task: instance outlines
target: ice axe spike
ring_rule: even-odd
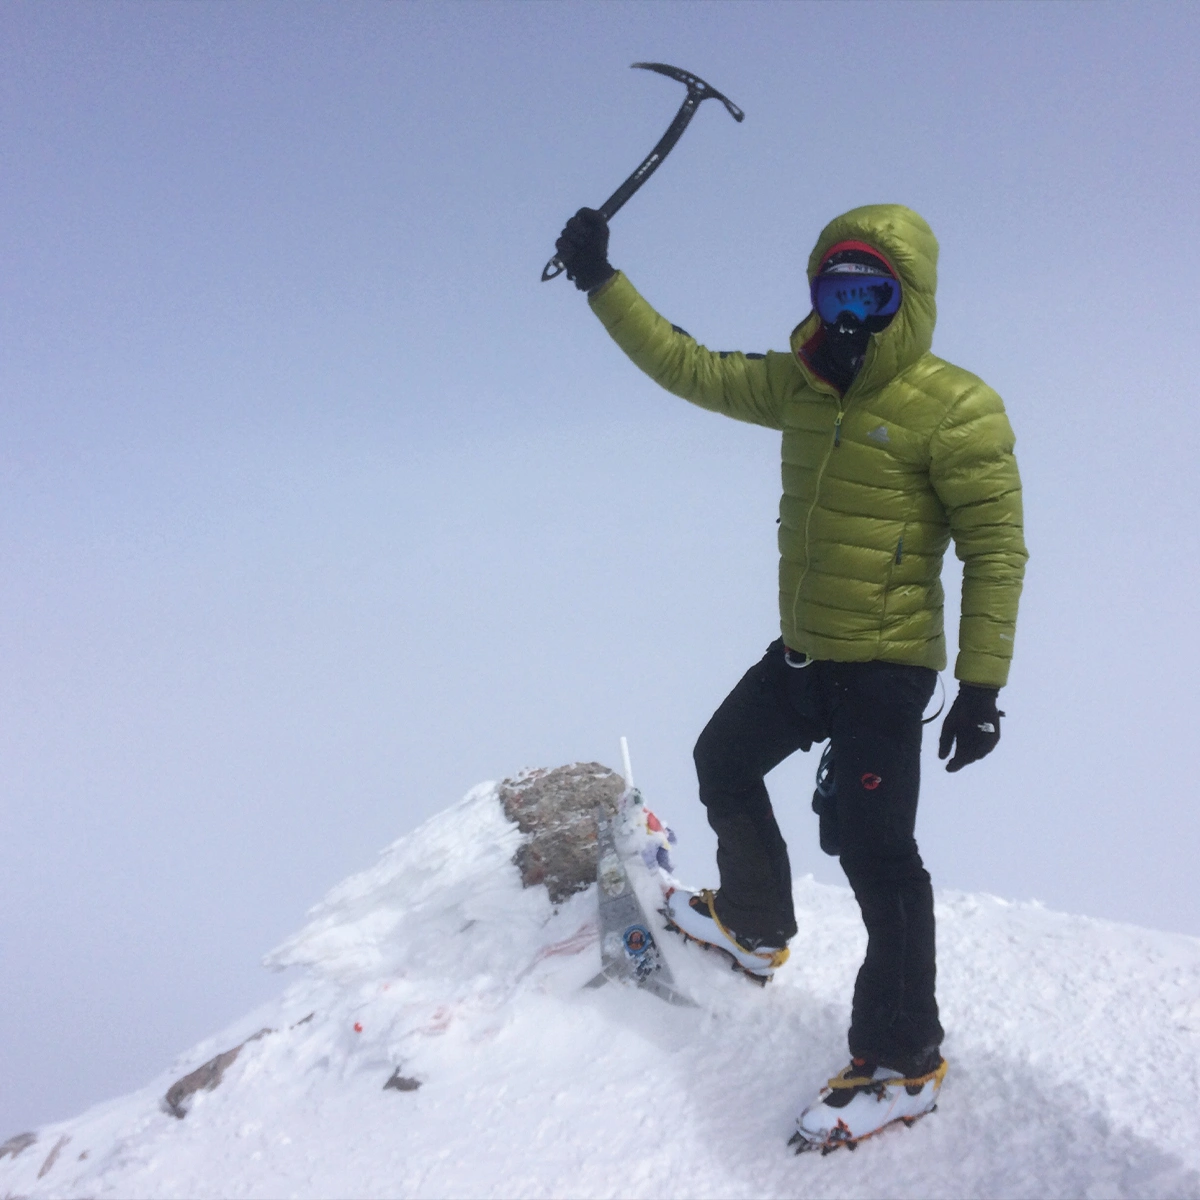
[[[739,123],[744,120],[744,112],[725,96],[697,76],[685,70],[662,63],[639,63],[632,64],[632,68],[651,70],[683,83],[688,89],[687,96],[667,130],[643,161],[603,204],[598,210],[608,222],[649,178],[680,138],[699,105],[704,99],[713,98],[720,100],[731,115]],[[564,271],[564,265],[556,255],[546,265],[541,275],[542,282],[554,278]]]

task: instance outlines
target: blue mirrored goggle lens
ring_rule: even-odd
[[[833,323],[841,313],[847,311],[862,319],[871,316],[887,316],[895,313],[900,306],[901,290],[898,281],[886,275],[842,274],[817,276],[813,286],[813,304],[824,323]]]

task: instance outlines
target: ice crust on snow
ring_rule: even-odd
[[[910,1130],[891,1130],[856,1152],[795,1159],[785,1148],[796,1114],[844,1059],[849,995],[865,940],[850,891],[799,878],[795,885],[799,932],[789,961],[767,989],[756,988],[696,947],[659,937],[678,983],[701,1007],[682,1011],[632,988],[581,989],[599,964],[594,886],[554,905],[543,887],[523,888],[515,859],[523,834],[503,812],[496,785],[485,784],[384,851],[376,865],[332,888],[301,930],[268,956],[270,966],[301,970],[278,999],[188,1052],[142,1090],[42,1130],[0,1159],[0,1197],[555,1196],[1200,1197],[1200,940],[1063,914],[982,895],[938,893],[940,989],[950,1067],[939,1111]],[[197,1090],[182,1121],[160,1106],[168,1085],[237,1044],[242,1048],[214,1091]],[[649,911],[659,890],[659,873],[632,861],[630,871]],[[387,1087],[397,1077],[420,1088]]]

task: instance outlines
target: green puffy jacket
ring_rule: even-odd
[[[920,215],[899,205],[873,205],[852,210],[827,225],[809,259],[810,279],[829,248],[844,241],[861,241],[883,252],[902,282],[902,305],[888,328],[872,337],[862,368],[844,396],[808,367],[801,352],[820,326],[813,312],[791,334],[791,353],[771,352],[764,356],[709,351],[655,312],[620,272],[590,297],[592,308],[630,359],[664,388],[707,409],[783,432],[779,594],[784,644],[815,659],[898,662],[942,669],[946,664],[941,569],[951,536],[964,567],[957,678],[970,683],[1002,687],[1007,681],[1025,561],[1020,480],[1013,453],[1014,437],[999,396],[977,377],[932,355],[938,242]]]

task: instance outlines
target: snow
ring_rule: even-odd
[[[269,966],[296,972],[278,999],[192,1049],[143,1090],[37,1132],[36,1144],[0,1158],[0,1197],[563,1196],[1200,1197],[1200,940],[1063,914],[982,895],[938,894],[940,992],[950,1067],[939,1110],[910,1130],[892,1129],[854,1152],[796,1158],[785,1148],[796,1114],[846,1058],[844,1035],[850,991],[865,939],[850,891],[799,878],[794,885],[800,931],[789,961],[765,990],[727,969],[722,960],[665,934],[659,939],[678,983],[700,1006],[684,1010],[619,984],[582,990],[599,968],[595,886],[555,908],[543,887],[523,889],[512,858],[521,838],[487,783],[383,852],[376,865],[333,888],[300,931],[267,957]],[[215,1089],[197,1091],[183,1120],[167,1114],[161,1100],[172,1082],[245,1041]],[[660,882],[635,856],[630,867],[648,909]],[[396,1071],[422,1086],[409,1092],[383,1086]]]

